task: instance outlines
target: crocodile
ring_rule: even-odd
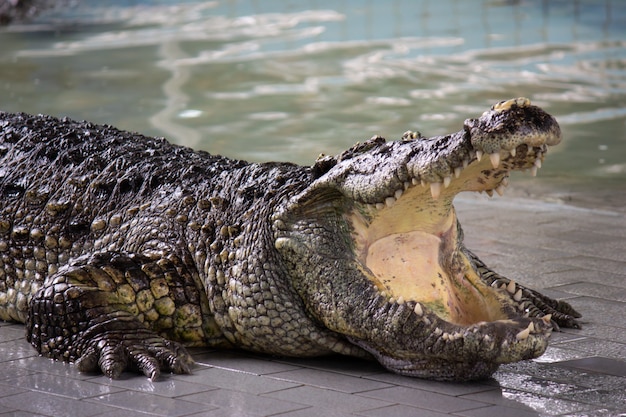
[[[492,271],[466,247],[452,201],[460,191],[501,192],[512,170],[537,170],[549,148],[562,140],[556,119],[523,97],[497,103],[477,118],[467,119],[457,133],[427,138],[410,130],[395,142],[376,136],[335,156],[320,156],[312,166],[273,162],[250,163],[214,155],[108,126],[43,115],[0,113],[0,320],[26,323],[26,338],[42,356],[74,363],[80,372],[101,372],[114,379],[128,369],[156,380],[162,372],[189,373],[194,365],[188,347],[234,348],[287,358],[340,354],[375,360],[394,373],[430,379],[460,381],[488,378],[503,364],[537,357],[545,351],[551,332],[560,326],[578,328],[580,315],[568,303],[552,299]]]

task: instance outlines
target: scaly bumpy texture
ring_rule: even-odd
[[[548,298],[492,272],[465,247],[452,204],[453,195],[465,190],[501,193],[511,169],[538,169],[548,147],[561,140],[557,121],[524,98],[499,103],[477,119],[466,120],[462,132],[428,139],[409,131],[398,143],[376,137],[335,157],[321,157],[312,168],[285,163],[250,164],[192,150],[114,128],[46,116],[0,113],[0,319],[27,323],[27,338],[43,356],[75,362],[81,371],[99,370],[114,378],[126,369],[137,370],[154,379],[163,371],[188,373],[193,362],[183,346],[237,347],[275,355],[312,356],[336,353],[377,359],[388,369],[402,374],[448,380],[487,378],[500,364],[535,357],[543,353],[554,325],[577,327],[577,314],[569,305]]]

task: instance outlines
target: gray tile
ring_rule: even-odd
[[[536,412],[552,415],[567,415],[575,412],[579,412],[596,408],[591,405],[579,402],[566,400],[556,397],[545,396],[532,393],[506,389],[503,389],[503,396],[507,399],[515,401],[520,404],[532,409]]]
[[[0,322],[4,324],[1,328],[0,333],[0,343],[8,341],[17,340],[23,341],[26,343],[25,327],[21,325],[10,323]]]
[[[2,372],[0,372],[0,382],[4,383],[6,380],[32,374],[36,372],[28,369],[25,369],[13,364],[11,361],[6,363],[2,363],[1,368],[2,366]]]
[[[226,410],[237,411],[239,415],[260,416],[266,416],[298,410],[306,407],[306,405],[281,399],[270,398],[263,396],[259,396],[243,392],[235,391],[224,389],[220,389],[203,393],[188,395],[179,398],[202,405],[207,405]]]
[[[313,358],[288,358],[280,359],[279,362],[290,364],[298,367],[302,367],[314,369],[325,370],[348,375],[360,377],[381,373],[386,371],[378,362],[365,360],[353,357],[349,357],[338,355],[333,356],[329,356]]]
[[[301,369],[278,373],[272,375],[273,378],[294,382],[298,384],[302,384],[349,393],[353,393],[378,389],[392,386],[389,384],[369,379],[343,375],[338,373],[313,369]]]
[[[412,407],[405,405],[400,404],[371,410],[362,411],[358,413],[359,416],[376,417],[441,417],[450,416],[450,414],[444,413]]]
[[[0,398],[0,405],[6,407],[21,411],[49,416],[65,416],[70,415],[74,417],[87,417],[96,415],[111,411],[109,407],[97,404],[92,404],[78,400],[58,396],[42,392],[37,392],[33,391],[19,394],[7,397]]]
[[[477,408],[485,406],[485,403],[453,396],[440,394],[422,390],[405,387],[396,386],[396,387],[381,389],[358,394],[362,396],[379,399],[420,408],[441,412],[448,413]]]
[[[360,411],[392,405],[394,402],[391,400],[380,400],[373,398],[369,398],[358,395],[345,393],[308,386],[298,387],[262,395],[265,397],[269,397],[301,404],[318,407],[328,408],[341,411],[350,412]]]
[[[218,351],[192,355],[197,364],[200,365],[244,372],[259,375],[264,375],[298,369],[299,367],[285,363],[274,361],[269,357],[255,357],[243,352]]]
[[[47,374],[39,373],[8,380],[5,383],[24,389],[29,389],[33,391],[38,391],[76,399],[91,397],[119,391],[122,389],[107,385],[92,383],[87,381],[68,378],[64,378],[61,384],[58,376]]]
[[[13,360],[30,357],[35,357],[39,355],[34,348],[28,344],[25,340],[18,339],[14,340],[7,341],[0,343],[0,362],[10,361]]]
[[[262,394],[294,387],[300,384],[283,381],[270,377],[260,376],[242,372],[218,368],[209,368],[190,375],[175,376],[174,379],[205,384],[215,387],[255,394]]]
[[[0,397],[3,397],[12,396],[20,393],[27,392],[27,390],[20,388],[14,386],[8,385],[3,382],[4,383],[0,383]]]
[[[94,374],[88,374],[79,372],[75,365],[61,361],[57,361],[47,358],[39,356],[32,356],[32,357],[17,359],[7,363],[9,365],[33,372],[42,372],[48,374],[75,379],[80,379],[85,380],[93,377]]]
[[[340,410],[324,408],[325,407],[309,407],[302,409],[298,410],[279,414],[271,417],[337,417],[354,417],[356,414],[340,411]]]
[[[148,413],[163,416],[182,416],[207,410],[214,409],[205,405],[179,399],[168,398],[152,394],[135,391],[123,391],[91,398],[84,400],[92,404],[87,405],[104,405],[121,409],[120,413],[126,412],[125,410]]]
[[[142,375],[134,374],[123,375],[123,378],[114,380],[102,375],[89,380],[91,382],[115,387],[119,390],[123,389],[146,393],[155,394],[160,396],[172,398],[195,393],[208,391],[217,388],[191,381],[186,381],[183,379],[175,379],[168,375],[162,376],[157,381],[152,381]]]
[[[537,417],[537,412],[530,408],[526,410],[518,408],[514,408],[496,405],[482,408],[458,412],[457,415],[467,417]]]
[[[492,385],[487,385],[481,382],[456,383],[450,382],[441,382],[403,376],[387,372],[378,374],[367,376],[366,378],[388,383],[389,384],[403,386],[417,389],[445,394],[455,396],[495,389]]]
[[[560,261],[568,265],[573,265],[588,269],[590,268],[599,271],[624,275],[626,272],[626,262],[597,257],[587,256],[579,256],[581,255],[560,259]],[[621,254],[621,259],[623,259],[623,254]]]
[[[598,357],[588,357],[579,359],[557,362],[553,363],[553,366],[560,366],[598,373],[622,377],[626,377],[626,362],[620,360]]]
[[[593,355],[622,360],[626,357],[626,344],[614,342],[606,340],[591,338],[587,338],[579,341],[574,341],[560,344],[559,346],[565,348],[571,348],[585,353],[584,357]]]
[[[575,283],[554,287],[556,289],[574,294],[623,302],[626,302],[626,289],[618,287],[606,285],[598,283],[582,282]]]

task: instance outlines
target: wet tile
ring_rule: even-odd
[[[242,372],[229,370],[218,368],[210,368],[188,376],[175,376],[177,380],[193,383],[198,382],[202,384],[209,384],[214,387],[244,392],[257,395],[291,388],[300,384],[280,380],[272,377],[265,377]]]
[[[585,352],[587,356],[600,356],[609,358],[620,359],[626,358],[626,344],[614,342],[607,340],[588,338],[583,340],[563,343],[558,346],[565,348],[570,348],[580,351]]]
[[[193,355],[194,359],[198,365],[202,365],[250,373],[258,375],[263,375],[298,369],[299,367],[271,360],[269,357],[255,357],[243,352],[217,351]]]
[[[13,324],[2,322],[0,322],[4,324],[0,329],[0,343],[8,341],[17,340],[26,342],[25,328],[21,325]]]
[[[9,384],[4,383],[4,380],[3,383],[0,383],[0,397],[5,397],[15,395],[21,393],[28,391],[27,390],[16,387]]]
[[[545,279],[553,285],[559,285],[580,282],[595,282],[624,289],[626,288],[626,277],[622,274],[616,274],[593,270],[588,268],[575,267],[564,271],[559,271],[547,274],[546,274]]]
[[[259,396],[247,393],[224,389],[220,389],[203,393],[188,395],[179,398],[183,400],[203,405],[208,405],[212,407],[229,410],[235,410],[239,413],[238,415],[258,416],[273,415],[298,410],[306,407],[306,405],[281,399],[271,398],[268,396]]]
[[[0,363],[5,361],[9,361],[24,358],[31,357],[35,357],[39,355],[34,348],[24,340],[18,339],[14,340],[7,341],[0,343]]]
[[[117,387],[119,390],[123,389],[152,394],[171,398],[196,393],[207,391],[218,388],[191,381],[186,381],[182,378],[176,379],[169,375],[161,376],[157,381],[152,381],[142,375],[137,374],[133,375],[128,375],[120,379],[113,380],[103,375],[90,379],[89,382]]]
[[[77,399],[86,398],[110,393],[122,390],[113,386],[94,383],[82,380],[77,380],[69,378],[64,378],[61,384],[59,381],[59,377],[55,375],[37,373],[13,379],[9,379],[5,383],[19,388],[42,392]]]
[[[0,398],[0,405],[5,407],[36,414],[40,414],[48,416],[63,416],[70,415],[76,417],[86,417],[98,415],[112,410],[111,408],[103,405],[89,403],[82,401],[54,395],[42,392],[36,392],[32,391],[7,397]]]
[[[568,265],[578,266],[583,268],[624,275],[626,271],[626,262],[602,258],[601,257],[583,256],[572,256],[574,257],[563,258],[559,260]]]
[[[577,282],[579,283],[568,284],[552,288],[562,291],[574,294],[598,298],[623,302],[626,302],[626,289],[597,283],[583,282]]]
[[[537,394],[544,396],[557,396],[572,392],[580,392],[587,388],[568,383],[550,380],[545,379],[521,373],[513,372],[509,372],[505,370],[500,370],[494,375],[494,379],[496,379],[501,387]]]
[[[1,363],[2,368],[2,372],[0,372],[0,382],[4,383],[6,380],[27,375],[30,375],[36,372],[28,369],[25,369],[11,363],[13,362]]]
[[[563,398],[581,403],[590,404],[597,408],[604,407],[612,409],[616,411],[626,411],[626,394],[622,387],[618,389],[589,390],[578,393],[569,393],[563,396]]]
[[[458,412],[456,415],[467,417],[537,417],[537,412],[530,408],[527,410],[516,408],[508,407],[497,405],[482,408]]]
[[[9,362],[9,364],[18,368],[35,372],[42,372],[48,374],[75,379],[83,379],[85,380],[93,377],[93,374],[88,374],[79,372],[76,367],[72,364],[60,361],[56,361],[51,359],[39,356],[33,356],[31,357],[19,359]]]
[[[373,398],[364,397],[359,395],[345,393],[308,386],[302,386],[275,392],[268,394],[264,394],[263,397],[269,397],[305,405],[319,407],[321,403],[325,408],[348,412],[353,412],[367,410],[386,406],[393,405],[393,400],[380,400]]]
[[[440,412],[449,413],[483,407],[486,405],[481,402],[427,391],[397,386],[391,388],[387,388],[361,393],[358,395],[366,397],[375,398],[392,402],[426,409]]]
[[[355,414],[334,409],[330,409],[319,406],[317,407],[310,407],[277,415],[274,417],[340,417],[354,417]]]
[[[450,382],[441,382],[433,381],[417,378],[407,377],[388,372],[369,376],[365,378],[384,382],[389,384],[396,385],[455,396],[497,389],[492,386],[481,382],[456,383]]]
[[[351,393],[373,390],[392,386],[389,384],[378,381],[345,375],[333,372],[313,369],[300,369],[296,370],[272,374],[273,378],[292,382],[298,384],[302,384],[344,392]]]
[[[214,408],[205,405],[179,399],[168,398],[152,394],[134,391],[123,391],[86,399],[84,404],[93,406],[104,405],[120,409],[153,414],[163,416],[180,416],[195,413]],[[126,411],[120,411],[121,414]]]
[[[290,364],[295,366],[315,369],[326,370],[342,374],[360,377],[374,374],[378,374],[382,372],[387,372],[378,362],[356,358],[337,355],[332,356],[313,358],[286,358],[278,360],[280,362]]]
[[[558,362],[554,362],[552,366],[560,366],[598,373],[622,377],[626,377],[626,362],[620,360],[595,356],[579,359]]]
[[[361,416],[376,417],[405,417],[409,416],[430,417],[441,417],[450,416],[450,414],[423,409],[400,404],[397,405],[364,411],[357,413]]]
[[[588,410],[594,408],[592,405],[582,403],[575,401],[570,401],[555,397],[544,396],[532,393],[517,391],[515,390],[503,389],[503,396],[507,399],[515,401],[533,410],[538,413],[542,413],[552,415],[568,415],[574,412],[579,412]]]

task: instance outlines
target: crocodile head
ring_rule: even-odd
[[[285,262],[308,313],[324,326],[377,358],[386,368],[401,374],[445,380],[464,380],[488,377],[500,364],[537,357],[545,351],[552,328],[550,315],[532,313],[528,306],[529,291],[487,269],[462,243],[462,232],[453,207],[453,197],[463,191],[502,192],[511,170],[535,170],[540,167],[548,147],[560,143],[560,129],[555,119],[527,99],[521,98],[498,103],[478,118],[465,120],[462,131],[449,135],[425,138],[407,131],[402,141],[387,142],[378,136],[337,156],[320,158],[313,169],[313,182],[274,216],[275,245]]]

